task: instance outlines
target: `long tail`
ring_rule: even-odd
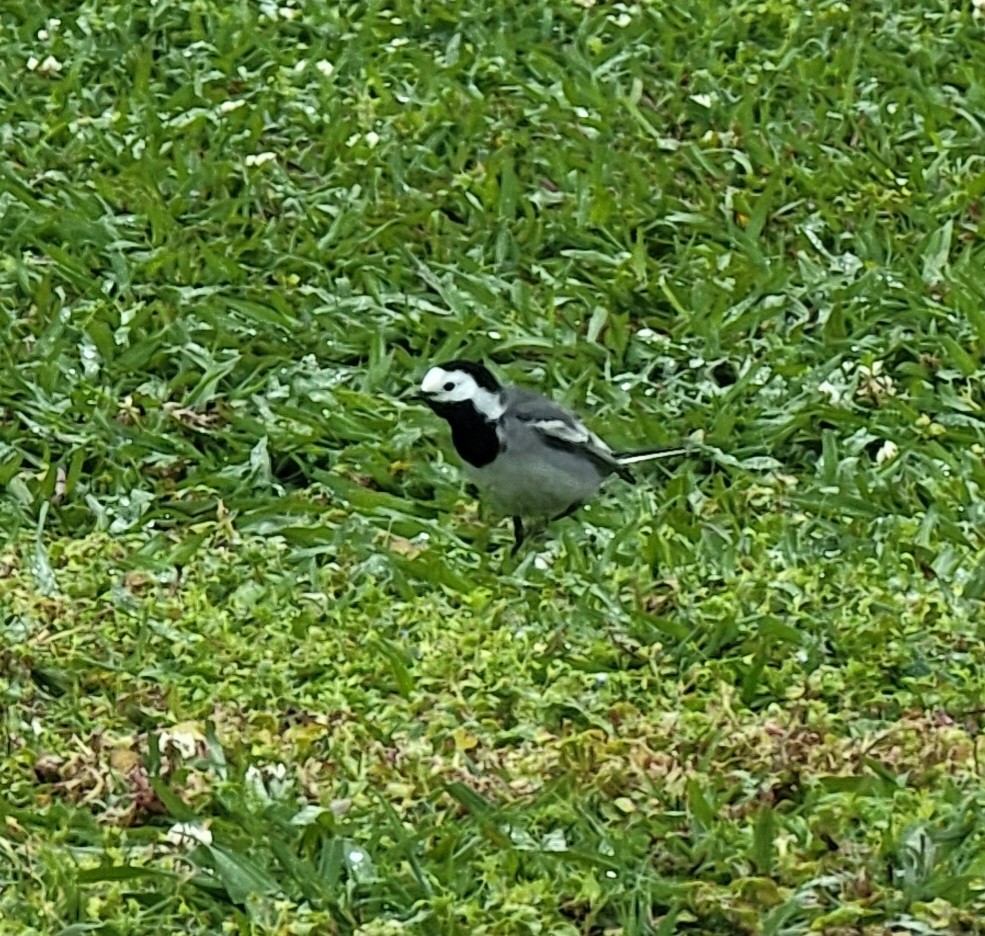
[[[614,454],[615,464],[612,471],[628,483],[635,483],[635,479],[629,470],[628,466],[644,462],[673,457],[686,454],[690,449],[681,447],[671,448],[664,447],[630,452],[618,453]]]
[[[619,453],[615,456],[620,466],[627,466],[644,462],[687,454],[689,448],[679,447],[671,448],[664,447],[624,453]]]

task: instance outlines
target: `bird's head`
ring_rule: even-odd
[[[496,419],[502,414],[504,407],[500,399],[500,384],[488,369],[481,363],[458,360],[430,367],[422,382],[418,398],[440,416],[450,420],[472,411],[489,420]]]

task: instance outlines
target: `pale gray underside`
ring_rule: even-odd
[[[491,464],[480,468],[468,466],[466,471],[483,493],[493,509],[505,515],[544,518],[555,516],[575,505],[587,502],[595,496],[603,479],[618,465],[608,446],[564,408],[533,392],[520,388],[508,388],[503,392],[507,408],[496,428],[505,453]]]

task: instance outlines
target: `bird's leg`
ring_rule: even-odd
[[[524,540],[525,536],[522,518],[515,515],[512,519],[515,541],[514,545],[511,550],[511,555],[515,555],[520,548]]]
[[[575,502],[563,511],[555,516],[551,518],[552,522],[571,516],[573,514],[585,504],[582,502]],[[589,538],[594,545],[595,539],[594,533]]]
[[[571,515],[583,505],[581,502],[575,502],[563,511],[551,518],[553,522],[567,517]]]

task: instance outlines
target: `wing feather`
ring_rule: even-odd
[[[628,476],[607,444],[565,408],[536,393],[519,388],[511,388],[508,406],[512,415],[531,429],[547,444],[560,449],[580,452],[592,460],[601,468]]]

